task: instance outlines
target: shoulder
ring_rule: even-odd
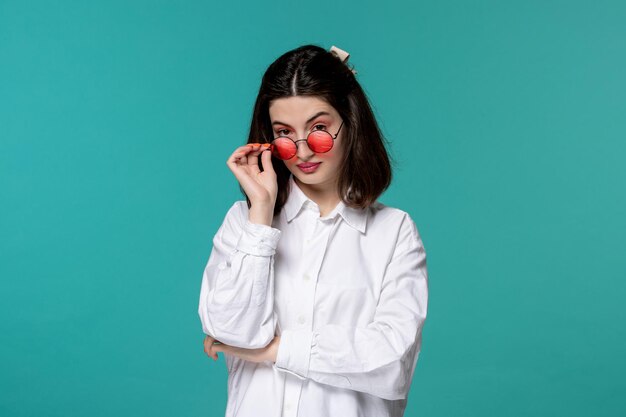
[[[381,202],[377,201],[369,206],[368,228],[377,234],[381,233],[394,235],[397,249],[409,249],[422,245],[421,238],[416,224],[414,220],[408,212],[399,208],[389,206]]]
[[[368,207],[370,220],[374,223],[399,222],[406,224],[412,223],[416,225],[409,213],[399,208],[389,206],[381,202],[377,201],[372,204]]]

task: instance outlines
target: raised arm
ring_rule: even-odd
[[[237,148],[228,158],[226,164],[235,176],[241,187],[252,203],[249,211],[245,201],[236,202],[228,212],[213,241],[213,248],[203,275],[198,311],[202,322],[204,332],[223,343],[242,348],[264,348],[274,337],[276,317],[273,311],[274,298],[274,254],[281,231],[271,227],[274,206],[277,194],[277,178],[271,162],[271,154],[266,146],[258,144],[249,144]],[[263,170],[259,164],[261,158]]]
[[[204,332],[225,344],[245,348],[260,348],[268,345],[275,335],[276,316],[274,312],[274,254],[281,231],[266,225],[249,222],[246,201],[239,201],[231,207],[213,240],[213,248],[203,274],[198,310]]]

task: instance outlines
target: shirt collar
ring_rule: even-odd
[[[291,174],[288,182],[289,194],[286,202],[283,208],[288,222],[291,222],[300,212],[304,208],[305,204],[311,205],[317,207],[317,204],[308,198],[295,182],[293,174]],[[360,209],[347,206],[341,200],[333,212],[340,215],[350,226],[362,233],[365,233],[368,213],[369,209]]]

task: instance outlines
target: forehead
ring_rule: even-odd
[[[277,99],[270,102],[269,109],[269,115],[272,122],[278,120],[287,123],[303,123],[311,116],[322,111],[328,112],[332,118],[338,117],[338,113],[333,107],[320,97],[312,96],[292,96]]]

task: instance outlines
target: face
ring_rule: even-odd
[[[269,110],[270,119],[272,123],[273,137],[287,136],[295,140],[305,139],[310,132],[316,130],[326,130],[334,137],[341,125],[342,119],[334,108],[321,98],[310,96],[293,96],[274,100],[270,103]],[[305,141],[297,142],[298,149],[296,155],[290,159],[283,161],[298,183],[319,191],[337,190],[337,181],[340,166],[343,155],[343,134],[346,126],[343,126],[329,151],[324,153],[314,153]],[[306,169],[313,164],[318,166]]]

